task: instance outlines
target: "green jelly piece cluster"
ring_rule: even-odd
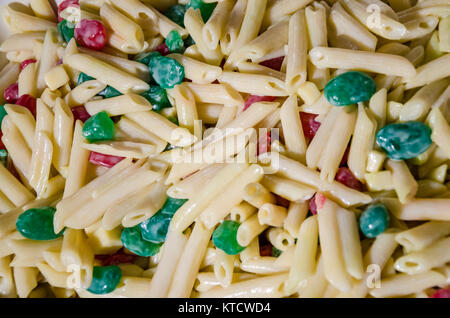
[[[0,163],[4,165],[6,167],[7,167],[8,157],[8,153],[6,149],[1,149],[0,152]]]
[[[195,9],[199,9],[200,10],[203,21],[206,23],[212,14],[217,4],[216,2],[212,3],[205,3],[204,1],[200,0],[191,0],[187,7],[188,9],[191,7]]]
[[[115,128],[113,120],[111,119],[105,111],[103,111],[98,113],[91,117],[86,121],[82,130],[83,137],[89,141],[90,143],[100,141],[113,140],[115,133]]]
[[[153,216],[144,222],[140,223],[141,232],[144,239],[150,242],[157,243],[162,243],[165,241],[170,223],[175,213],[187,200],[185,199],[177,199],[168,197],[162,208]]]
[[[171,30],[168,34],[165,40],[165,42],[168,48],[171,53],[178,53],[182,54],[185,51],[184,42],[181,36],[176,30]]]
[[[389,124],[385,126],[378,131],[376,135],[376,140],[378,144],[387,154],[390,159],[399,160],[411,159],[416,157],[427,150],[431,145],[432,142],[431,137],[431,129],[426,125],[420,122],[414,121],[398,123]]]
[[[214,245],[218,248],[222,250],[229,255],[234,255],[238,254],[246,248],[238,244],[236,236],[238,229],[241,224],[235,221],[227,220],[220,225],[216,228],[213,234],[212,238]]]
[[[41,241],[57,239],[63,235],[64,230],[56,234],[54,231],[54,225],[53,221],[56,210],[52,207],[43,207],[37,208],[30,209],[22,213],[18,218],[16,222],[16,228],[19,233],[23,236],[29,239],[34,240],[39,240]]]
[[[144,97],[152,104],[152,109],[157,112],[159,112],[163,109],[166,108],[171,107],[170,101],[169,100],[167,96],[166,90],[157,85],[151,85],[149,90],[141,94]]]
[[[87,290],[91,293],[96,294],[106,294],[110,293],[116,289],[122,277],[122,272],[120,268],[114,264],[110,266],[94,266],[93,271],[93,275],[91,284]]]
[[[128,228],[124,228],[121,234],[121,240],[125,248],[136,254],[140,256],[147,257],[155,255],[158,253],[162,244],[157,244],[143,239],[141,229],[139,225],[132,227]]]
[[[153,78],[158,85],[163,88],[168,89],[172,88],[176,85],[182,82],[185,76],[184,67],[174,59],[164,56],[159,55],[155,55],[150,58],[149,63],[150,72]]]
[[[61,20],[63,21],[59,22],[57,28],[60,34],[65,42],[70,42],[70,40],[74,37],[74,33],[75,25],[72,23],[66,20]]]
[[[325,87],[324,92],[326,98],[332,105],[339,106],[345,106],[369,100],[376,91],[376,85],[373,79],[365,73],[356,71],[350,71],[337,76],[329,81]]]
[[[382,204],[375,204],[377,205],[372,205],[366,208],[362,214],[359,220],[360,229],[365,236],[369,238],[373,238],[376,237],[385,231],[389,224],[389,216],[387,208]]]
[[[168,8],[164,13],[164,15],[177,24],[184,28],[184,16],[187,10],[186,6],[181,4],[177,4]]]
[[[5,109],[4,105],[1,105],[0,108],[0,132],[1,130],[1,125],[4,118],[7,114],[6,110]]]
[[[110,98],[122,95],[119,91],[114,88],[110,86],[107,86],[107,87],[98,93],[97,95],[106,98]],[[94,80],[94,78],[82,72],[81,72],[78,77],[77,81],[77,85],[79,85],[87,81]]]

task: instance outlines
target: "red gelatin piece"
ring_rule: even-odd
[[[88,113],[83,105],[79,106],[78,106],[71,108],[74,118],[74,121],[79,120],[81,120],[83,123],[92,116]]]
[[[20,65],[20,71],[22,71],[25,67],[29,65],[29,64],[36,63],[36,60],[34,59],[26,59],[28,60],[24,60]]]
[[[159,52],[161,55],[165,56],[171,53],[170,52],[170,51],[165,42],[161,43],[160,45],[156,47],[155,51]]]
[[[441,288],[434,292],[430,297],[431,298],[450,298],[450,291],[449,289],[445,289]]]
[[[114,166],[125,158],[125,157],[114,156],[110,155],[101,154],[96,152],[91,152],[90,155],[89,160],[92,164],[102,166],[109,168],[110,168]]]
[[[33,115],[36,119],[36,99],[30,95],[27,94],[21,95],[15,104],[23,106],[27,108]]]
[[[258,141],[257,155],[259,155],[267,152],[270,151],[271,143],[271,134],[270,132],[266,132],[268,133],[264,136],[265,135],[260,136],[259,140]]]
[[[132,263],[135,258],[135,255],[129,254],[124,253],[122,249],[111,255],[96,255],[95,258],[96,259],[100,261],[102,266],[107,266],[120,264],[127,263]]]
[[[274,194],[276,201],[276,205],[282,206],[286,208],[288,208],[289,207],[290,201],[278,195]]]
[[[107,39],[106,29],[100,21],[96,20],[82,19],[75,28],[74,33],[75,38],[78,44],[91,49],[96,50],[101,50],[106,45]]]
[[[64,19],[60,17],[60,13],[66,9],[67,8],[72,6],[75,7],[79,7],[79,1],[77,0],[66,0],[62,2],[61,2],[58,7],[58,22],[60,22]]]
[[[15,104],[19,97],[18,94],[19,94],[18,89],[18,83],[13,83],[6,88],[4,92],[4,97],[7,103],[14,104]]]
[[[2,149],[6,149],[5,145],[3,144],[2,139],[3,134],[0,128],[0,150]]]
[[[258,64],[268,67],[277,71],[280,71],[284,58],[284,56],[281,56],[279,57],[263,61]]]
[[[271,244],[267,244],[267,245],[260,246],[260,255],[261,257],[266,256],[272,256],[272,246]]]
[[[348,157],[350,149],[348,146],[345,151],[342,159],[340,163],[340,166],[342,166],[346,167],[347,165]]]
[[[313,138],[317,132],[321,124],[314,119],[319,115],[304,112],[300,112],[300,117],[302,124],[303,131],[306,138],[313,139]]]
[[[337,172],[335,178],[335,180],[349,187],[358,191],[362,191],[363,190],[363,186],[362,184],[353,174],[347,167],[340,167]]]
[[[317,207],[315,199],[316,197],[315,195],[310,199],[309,204],[309,209],[312,214],[315,215],[317,214]]]
[[[270,96],[263,96],[253,95],[249,95],[247,98],[246,102],[245,102],[243,111],[244,111],[250,107],[253,103],[264,101],[272,102],[278,97]]]
[[[322,209],[326,201],[326,197],[323,195],[319,193],[320,194],[316,194],[315,197],[314,202],[315,200],[316,209],[321,209]],[[316,211],[317,214],[317,210]]]

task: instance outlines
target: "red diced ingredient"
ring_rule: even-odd
[[[253,103],[264,101],[272,102],[278,97],[270,96],[263,96],[253,95],[249,95],[245,103],[243,111],[244,111],[250,107]]]
[[[260,62],[259,64],[264,66],[268,67],[277,71],[280,71],[284,58],[284,56],[280,56],[280,57],[275,58]]]
[[[60,17],[60,13],[66,9],[67,8],[72,6],[73,7],[79,7],[79,1],[77,0],[66,0],[62,2],[61,2],[58,7],[58,22],[60,22],[64,19]]]
[[[322,209],[326,201],[326,197],[323,195],[319,193],[318,195],[316,192],[315,199],[315,204],[317,208],[318,209]],[[316,212],[317,214],[317,211]]]
[[[88,113],[83,105],[79,106],[78,106],[71,108],[74,118],[74,121],[79,120],[81,120],[83,123],[92,116]]]
[[[121,157],[117,156],[107,155],[95,152],[91,152],[90,155],[89,160],[92,164],[102,166],[109,168],[110,168],[114,166],[125,158],[126,157]]]
[[[270,151],[271,143],[271,133],[270,131],[265,135],[260,136],[259,140],[258,141],[257,155],[259,155],[267,152]]]
[[[315,195],[310,199],[309,204],[309,209],[312,214],[315,215],[317,214],[317,207],[315,199],[316,197]]]
[[[449,289],[445,289],[441,288],[434,292],[430,297],[431,298],[450,298],[450,291]]]
[[[16,179],[20,181],[21,179],[19,174],[12,161],[13,160],[8,160],[7,168]]]
[[[30,95],[27,94],[21,95],[15,104],[23,106],[27,108],[33,115],[36,119],[36,99]]]
[[[6,149],[6,148],[2,141],[3,134],[0,128],[0,150],[2,149]]]
[[[362,191],[363,189],[362,183],[356,178],[350,170],[349,168],[345,167],[340,167],[337,172],[336,175],[335,180],[349,187],[358,191]]]
[[[7,103],[14,104],[15,104],[19,97],[18,84],[19,83],[13,83],[6,88],[4,92],[4,97]]]
[[[258,236],[258,237],[260,256],[272,256],[272,245],[268,240],[264,231],[263,233]]]
[[[260,254],[261,258],[263,256],[272,256],[272,246],[271,244],[267,244],[267,245],[260,246]]]
[[[276,201],[276,205],[282,206],[286,208],[288,208],[289,207],[290,201],[278,195],[274,194]]]
[[[341,163],[340,161],[340,166],[345,166],[343,167],[347,166],[348,157],[350,149],[351,148],[347,147],[342,158]]]
[[[314,119],[319,115],[304,112],[300,112],[300,116],[302,124],[303,131],[306,138],[313,139],[319,128],[321,124]]]
[[[96,259],[100,261],[102,266],[107,266],[120,264],[127,263],[132,263],[136,256],[131,254],[125,254],[123,250],[122,249],[111,255],[96,255],[95,258]]]
[[[165,42],[161,43],[160,45],[156,47],[155,51],[159,52],[161,55],[165,56],[171,53],[170,52],[170,51]]]
[[[82,19],[75,27],[74,35],[77,43],[85,47],[95,50],[101,50],[106,44],[107,40],[107,36],[106,29],[100,21],[96,20]]]
[[[20,71],[22,71],[25,67],[29,65],[29,64],[36,63],[36,60],[34,59],[26,59],[28,60],[24,60],[20,65]]]

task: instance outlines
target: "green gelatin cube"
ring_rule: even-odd
[[[212,3],[205,3],[204,1],[200,0],[191,0],[188,6],[188,8],[192,7],[192,8],[200,10],[203,21],[206,23],[212,14],[217,4],[216,2]]]
[[[150,65],[150,61],[155,57],[161,57],[161,55],[159,52],[155,51],[149,53],[147,53],[141,56],[136,60],[139,62],[145,64],[149,66]]]
[[[177,148],[176,146],[172,145],[169,143],[168,143],[164,150],[163,151],[163,152],[173,150],[171,149]]]
[[[168,197],[163,206],[161,209],[162,213],[173,216],[176,212],[187,200],[188,199],[179,199]]]
[[[238,254],[246,248],[238,244],[236,236],[238,229],[241,224],[235,221],[226,220],[220,225],[216,228],[213,234],[212,238],[214,245],[218,248],[222,250],[229,255],[234,255]]]
[[[82,72],[81,72],[78,77],[77,81],[77,85],[79,85],[87,81],[94,80],[94,78]]]
[[[185,48],[187,48],[195,44],[195,42],[191,36],[190,35],[184,40],[184,44]]]
[[[169,226],[172,218],[169,216],[164,214],[160,211],[149,219],[140,223],[140,227],[142,232],[142,236],[144,240],[157,244],[162,243],[165,241],[168,231]]]
[[[157,112],[159,112],[164,108],[172,107],[171,106],[170,102],[167,96],[166,90],[157,85],[151,85],[149,90],[148,91],[141,94],[144,97],[152,104],[152,109]]]
[[[170,223],[175,213],[187,200],[183,199],[177,199],[168,197],[162,208],[153,216],[149,219],[141,223],[140,224],[143,239],[150,242],[157,243],[162,243],[165,241]]]
[[[184,16],[187,10],[186,6],[181,4],[177,4],[168,8],[164,13],[164,15],[177,24],[184,28]]]
[[[66,20],[62,20],[64,21],[59,22],[57,27],[60,34],[65,42],[69,42],[74,36],[74,32],[75,26],[74,24]]]
[[[158,253],[162,244],[156,244],[149,241],[143,239],[140,226],[139,225],[132,227],[128,228],[124,228],[121,235],[121,240],[125,248],[136,254],[140,256],[147,257],[155,255]]]
[[[345,106],[369,100],[376,91],[376,85],[373,79],[365,73],[356,71],[350,71],[337,76],[329,81],[326,85],[324,91],[325,96],[332,105],[339,106]]]
[[[93,270],[93,274],[92,281],[90,286],[87,290],[91,293],[96,294],[107,294],[113,292],[117,287],[122,277],[122,272],[120,268],[114,264],[110,266],[94,266]]]
[[[97,95],[102,96],[106,99],[106,98],[110,98],[122,95],[123,94],[114,88],[110,86],[107,86],[107,87],[97,94]]]
[[[100,141],[113,140],[115,133],[115,128],[113,120],[111,119],[105,111],[102,111],[89,118],[86,122],[82,130],[83,137],[89,141],[90,143]]]
[[[8,153],[6,149],[1,149],[0,152],[0,163],[4,165],[6,167],[7,167],[8,157]]]
[[[52,207],[43,207],[37,208],[30,209],[22,213],[18,218],[16,222],[16,228],[19,233],[23,236],[29,239],[33,240],[37,240],[44,241],[57,239],[63,235],[64,230],[56,234],[54,231],[54,225],[53,221],[56,210]]]
[[[272,256],[274,257],[278,257],[284,252],[274,247],[272,247]]]
[[[407,122],[390,124],[385,126],[378,131],[376,135],[376,140],[378,144],[387,154],[389,158],[396,160],[402,160],[411,159],[416,157],[427,150],[431,145],[432,142],[431,137],[432,130],[428,126],[420,122],[414,121]]]
[[[173,31],[170,31],[165,40],[165,42],[168,48],[171,53],[178,53],[182,54],[185,51],[184,42],[181,36],[176,30],[171,30]]]
[[[162,56],[156,56],[151,58],[149,64],[150,72],[153,78],[157,84],[163,88],[168,89],[172,88],[183,81],[185,75],[184,71],[184,67],[174,59],[168,57]]]
[[[377,205],[372,205],[366,208],[362,214],[359,220],[360,229],[365,236],[369,238],[373,238],[376,237],[385,231],[389,224],[389,216],[387,208],[382,204],[375,204]]]
[[[176,117],[170,116],[172,117],[168,117],[168,120],[172,122],[173,123],[178,126],[179,124],[178,119]]]
[[[6,110],[5,109],[4,105],[1,105],[0,108],[0,132],[1,130],[1,125],[4,118],[7,114]]]

